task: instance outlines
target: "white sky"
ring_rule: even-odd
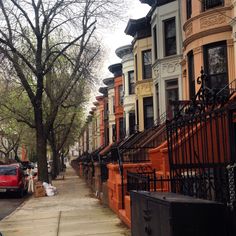
[[[104,45],[106,45],[106,53],[103,66],[100,70],[100,74],[98,76],[101,80],[98,86],[96,86],[94,93],[91,94],[90,100],[89,104],[87,108],[88,111],[94,106],[92,102],[96,101],[95,97],[99,94],[98,90],[100,86],[105,86],[102,81],[103,79],[114,76],[109,72],[108,68],[110,65],[121,62],[120,58],[116,56],[115,51],[118,48],[125,45],[131,44],[133,37],[129,36],[124,33],[124,31],[128,23],[128,19],[136,19],[144,17],[149,12],[150,8],[147,4],[143,4],[138,0],[128,0],[132,3],[129,6],[128,12],[124,13],[127,15],[127,20],[120,21],[116,26],[111,29],[110,28],[104,31],[103,30],[103,35],[101,35],[102,39]]]
[[[123,20],[123,21],[118,22],[120,23],[112,29],[108,29],[108,31],[103,37],[103,41],[106,46],[107,53],[103,68],[102,73],[104,73],[104,78],[111,76],[113,75],[109,72],[108,67],[109,66],[113,64],[121,62],[120,58],[116,56],[115,51],[117,48],[131,43],[133,39],[133,37],[129,36],[124,33],[124,31],[127,25],[128,21]],[[138,0],[130,0],[130,2],[134,5],[129,5],[129,8],[127,13],[128,19],[136,19],[144,17],[149,12],[150,8],[147,4],[143,4]]]

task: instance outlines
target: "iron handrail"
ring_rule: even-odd
[[[231,89],[234,93],[236,90],[236,79],[235,79],[232,81],[224,87],[219,91],[216,93],[216,97],[220,95],[223,91],[227,91],[228,88],[229,92]],[[232,85],[235,84],[235,86],[233,89]]]

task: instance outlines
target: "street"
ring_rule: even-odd
[[[12,212],[22,203],[30,196],[28,195],[24,196],[23,198],[19,198],[13,195],[7,194],[0,194],[0,220],[1,220]]]

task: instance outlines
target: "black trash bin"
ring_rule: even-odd
[[[226,209],[223,204],[216,202],[199,199],[174,193],[164,193],[139,191],[131,191],[131,226],[132,236],[226,236],[227,234],[225,218]]]

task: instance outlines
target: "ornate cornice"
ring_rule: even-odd
[[[194,34],[185,40],[183,43],[184,48],[188,47],[186,46],[188,45],[192,42],[201,38],[211,35],[219,33],[227,32],[228,31],[232,31],[232,27],[230,25],[226,25],[224,26],[223,26],[215,28],[205,30],[198,33]]]
[[[108,90],[114,87],[114,77],[110,77],[110,78],[103,79],[103,83],[108,86]]]
[[[208,16],[202,17],[200,20],[200,27],[201,29],[205,29],[213,26],[218,25],[225,23],[226,23],[226,17],[227,16],[223,15],[216,13],[217,14],[212,14]]]
[[[127,45],[117,48],[115,52],[117,56],[121,58],[122,60],[124,56],[131,54],[133,49],[132,45]]]
[[[187,20],[183,25],[183,30],[186,31],[186,29],[190,23],[204,17],[210,16],[215,14],[220,14],[218,13],[222,14],[224,12],[232,10],[233,9],[229,6],[225,7],[217,8],[215,8],[211,10],[205,11],[196,16],[193,17]]]
[[[110,65],[108,68],[111,73],[113,73],[114,77],[117,77],[122,75],[122,64],[121,63],[117,63],[117,64]]]
[[[142,80],[136,81],[136,85],[142,84],[149,83],[153,81],[153,79],[145,79],[147,80]]]

